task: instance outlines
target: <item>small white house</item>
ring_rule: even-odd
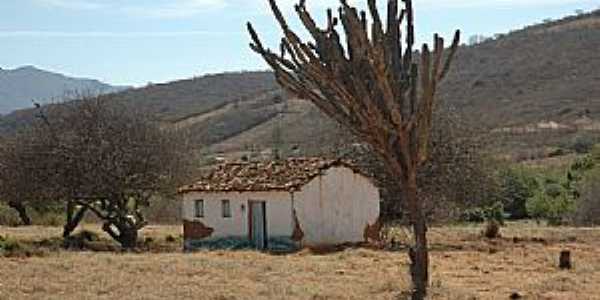
[[[276,162],[246,162],[222,164],[206,173],[201,180],[191,185],[182,187],[179,191],[183,196],[182,214],[184,222],[184,237],[186,249],[218,245],[230,245],[237,242],[261,249],[268,248],[311,247],[366,242],[371,239],[376,239],[379,232],[380,197],[378,188],[369,179],[348,163],[338,160],[325,160],[317,158],[297,158]]]

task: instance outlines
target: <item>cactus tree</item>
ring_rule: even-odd
[[[381,19],[375,0],[368,0],[369,20],[365,11],[359,11],[342,0],[336,17],[332,10],[327,10],[327,26],[320,29],[306,7],[305,0],[300,0],[295,9],[299,18],[312,37],[312,41],[305,42],[289,27],[275,0],[269,0],[271,9],[283,32],[279,54],[265,47],[249,22],[248,29],[252,39],[250,47],[264,59],[274,71],[279,84],[290,92],[313,103],[328,116],[334,119],[371,146],[393,175],[397,177],[403,193],[403,203],[414,231],[415,243],[410,249],[411,271],[414,286],[413,299],[421,299],[425,296],[428,283],[428,272],[427,227],[423,212],[423,206],[417,195],[417,172],[428,156],[428,143],[432,125],[432,116],[436,91],[440,82],[448,72],[453,57],[458,47],[460,34],[458,30],[448,53],[444,55],[444,40],[435,34],[432,51],[426,43],[418,54],[413,49],[415,42],[412,0],[403,0],[403,8],[397,0],[388,0],[387,21]],[[343,37],[339,31],[340,23],[343,30]]]

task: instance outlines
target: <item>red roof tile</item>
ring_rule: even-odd
[[[204,174],[200,180],[193,184],[179,188],[179,193],[196,192],[220,192],[231,191],[235,192],[250,191],[296,191],[316,177],[322,174],[323,171],[336,166],[344,166],[352,169],[357,172],[353,165],[348,162],[340,160],[330,160],[319,158],[293,158],[288,160],[265,162],[241,162],[221,164]]]

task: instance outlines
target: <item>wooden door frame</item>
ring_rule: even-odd
[[[253,241],[253,204],[257,204],[258,203],[262,205],[263,215],[263,236],[265,248],[268,247],[268,241],[267,218],[267,210],[266,201],[254,200],[248,200],[248,237],[250,241]]]

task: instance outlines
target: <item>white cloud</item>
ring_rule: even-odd
[[[98,0],[32,0],[42,5],[64,9],[83,10],[95,10],[104,9],[123,13],[140,17],[159,18],[185,18],[197,15],[208,10],[221,9],[227,6],[227,0],[158,0],[136,1],[136,4],[128,3],[124,3],[114,0],[106,0],[102,1]]]
[[[35,0],[39,3],[43,5],[62,8],[78,10],[92,10],[99,9],[105,7],[105,5],[95,1],[85,0]]]
[[[202,31],[182,31],[144,32],[116,32],[94,31],[73,32],[65,31],[0,31],[0,38],[23,37],[52,38],[154,38],[166,38],[192,36],[209,36],[213,35],[217,36],[237,34],[232,32]]]
[[[160,4],[161,1],[156,1],[158,4],[124,6],[120,9],[125,13],[143,17],[166,19],[188,18],[210,10],[221,9],[225,8],[227,4],[226,0],[177,0],[173,1],[168,1]]]
[[[199,15],[204,12],[218,10],[227,8],[231,8],[237,12],[262,13],[270,13],[269,5],[267,0],[148,0],[136,1],[133,5],[130,1],[127,5],[115,0],[33,0],[44,5],[61,8],[81,10],[108,9],[139,17],[166,19],[170,19],[187,18]],[[307,6],[310,8],[316,8],[335,7],[339,6],[339,0],[307,0]],[[298,0],[278,0],[277,3],[284,12],[293,12],[294,5],[298,3]],[[358,0],[349,0],[350,3],[361,2]]]

